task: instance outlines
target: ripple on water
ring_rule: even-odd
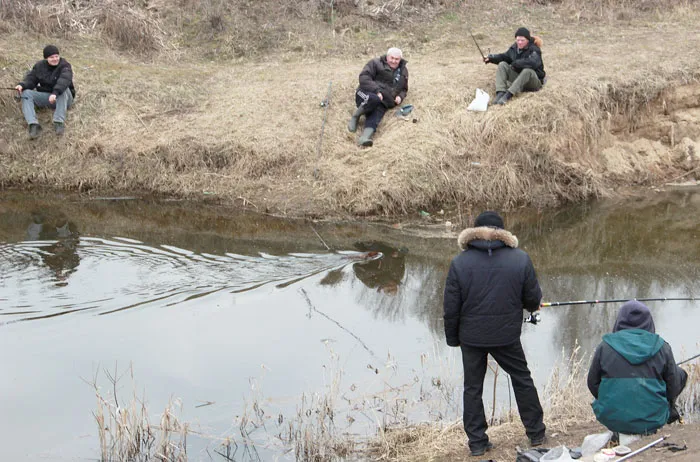
[[[305,253],[274,255],[264,253],[254,256],[226,253],[222,255],[195,252],[168,244],[153,245],[126,238],[75,237],[49,241],[28,241],[0,244],[0,283],[4,288],[3,306],[0,310],[0,325],[32,320],[44,319],[82,312],[103,315],[139,308],[177,305],[186,301],[207,296],[221,291],[244,292],[272,283],[284,286],[295,283],[320,272],[337,269],[352,263],[366,254],[358,252],[328,253],[319,254]]]

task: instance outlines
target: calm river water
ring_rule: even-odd
[[[178,415],[203,437],[192,437],[189,460],[226,460],[215,453],[221,440],[229,436],[241,443],[240,416],[255,415],[265,427],[247,429],[256,449],[239,451],[233,460],[293,460],[293,453],[276,436],[300,406],[301,398],[333,388],[338,404],[336,424],[341,432],[372,434],[377,422],[400,423],[410,419],[459,418],[459,351],[444,346],[441,300],[446,269],[457,250],[456,233],[438,222],[420,232],[403,232],[400,226],[312,223],[237,212],[206,204],[46,196],[0,193],[0,429],[2,461],[91,460],[99,459],[95,394],[90,383],[97,382],[103,396],[127,402],[135,391],[145,398],[154,422],[172,398],[179,404]],[[527,213],[506,216],[506,222],[533,259],[547,301],[644,297],[690,297],[700,295],[700,192],[687,190],[658,193],[646,199],[601,203],[541,214]],[[543,388],[554,365],[578,345],[588,354],[612,326],[618,304],[551,308],[543,310],[541,325],[524,325],[523,341],[538,387]],[[678,360],[696,353],[700,345],[698,302],[651,302],[658,332],[672,345]],[[116,370],[120,380],[114,388],[107,377]],[[509,401],[500,391],[499,406]],[[420,403],[443,399],[427,407]]]

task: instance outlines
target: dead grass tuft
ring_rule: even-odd
[[[677,406],[684,416],[697,416],[698,412],[700,412],[700,366],[696,363],[691,363],[686,369],[688,373],[688,379],[686,385],[686,387],[677,400]]]
[[[594,0],[587,1],[582,0],[531,0],[532,3],[551,6],[556,8],[564,14],[578,21],[592,21],[598,19],[603,19],[615,21],[626,20],[637,17],[641,14],[656,13],[678,9],[686,9],[698,4],[696,0]]]
[[[94,414],[98,427],[101,461],[136,461],[165,460],[175,462],[183,462],[187,461],[186,444],[188,425],[180,423],[174,411],[177,404],[171,400],[165,409],[157,425],[151,423],[145,403],[145,397],[139,398],[134,390],[131,400],[120,405],[116,390],[120,377],[115,369],[113,374],[105,369],[105,373],[111,385],[111,389],[106,394],[98,385],[96,376],[91,384],[97,397],[97,409]],[[133,372],[130,377],[133,381]]]
[[[109,42],[114,44],[121,50],[138,53],[148,53],[166,48],[166,35],[158,20],[145,9],[139,7],[139,2],[128,0],[73,1],[61,0],[0,0],[0,19],[44,35],[54,37],[58,35],[69,37],[73,35],[84,36],[99,33]]]

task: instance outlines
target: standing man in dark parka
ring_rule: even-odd
[[[472,456],[480,456],[493,447],[486,433],[487,427],[482,397],[484,380],[487,367],[487,355],[491,355],[503,370],[510,375],[521,419],[532,447],[544,444],[545,436],[543,412],[535,386],[530,373],[520,339],[523,320],[523,309],[533,312],[539,309],[542,294],[533,265],[527,253],[519,249],[517,237],[505,230],[503,220],[496,212],[486,211],[477,217],[474,227],[463,230],[458,237],[458,244],[463,251],[452,260],[446,282],[444,294],[444,322],[447,345],[461,348],[464,372],[464,426]]]

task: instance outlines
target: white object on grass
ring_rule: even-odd
[[[472,111],[483,112],[487,110],[488,104],[490,100],[490,97],[488,93],[478,88],[477,87],[475,99],[469,104],[467,110]]]

